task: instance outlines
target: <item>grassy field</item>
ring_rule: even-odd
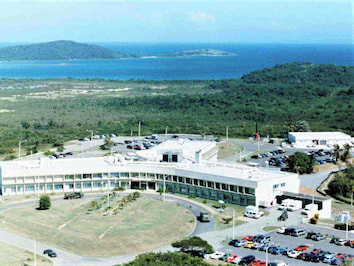
[[[240,149],[242,152],[244,149],[243,147],[238,145],[234,143],[228,142],[220,142],[222,143],[218,143],[218,159],[223,159],[234,155],[238,153],[239,153]]]
[[[4,211],[0,218],[0,224],[3,220],[7,221],[1,228],[23,235],[35,237],[39,241],[68,250],[79,255],[104,257],[128,254],[150,250],[168,244],[185,236],[192,230],[194,222],[192,214],[182,208],[172,204],[142,197],[128,204],[116,214],[103,215],[101,211],[89,211],[92,200],[87,199],[57,202],[52,202],[51,210],[43,211],[37,211],[34,206],[24,207]]]
[[[2,242],[0,242],[0,265],[4,266],[21,265],[34,265],[34,254],[28,251]],[[53,263],[49,260],[46,261],[45,257],[37,255],[36,258],[36,265],[41,266],[46,266],[53,265]]]

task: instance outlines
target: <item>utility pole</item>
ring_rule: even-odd
[[[23,140],[19,141],[19,148],[18,155],[18,159],[20,159],[21,155],[21,143],[27,142],[27,140]]]
[[[166,126],[165,129],[165,138],[167,138],[168,126]]]
[[[229,126],[227,126],[226,129],[226,141],[228,141],[228,134]]]
[[[92,148],[93,134],[93,130],[87,130],[85,131],[91,132],[90,146],[91,150]]]

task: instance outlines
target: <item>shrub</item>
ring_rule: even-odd
[[[310,223],[313,224],[317,224],[317,220],[318,221],[315,217],[313,217],[310,219]]]
[[[47,195],[42,195],[40,198],[39,205],[39,209],[42,210],[46,210],[50,208],[51,206],[51,200],[49,196]]]
[[[209,201],[205,199],[203,201],[204,205],[205,204],[209,203]]]

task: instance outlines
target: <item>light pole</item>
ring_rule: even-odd
[[[267,135],[268,143],[270,139],[268,138],[270,137],[269,134],[269,126],[270,122],[267,122]]]
[[[20,159],[21,155],[21,143],[27,142],[27,140],[22,140],[20,141],[19,142],[19,146],[18,159]]]
[[[90,146],[91,150],[92,148],[93,134],[93,130],[86,130],[87,132],[91,132]]]
[[[165,138],[167,138],[168,126],[166,126],[165,129]]]
[[[228,134],[229,126],[227,126],[226,129],[226,141],[228,141]]]
[[[268,265],[268,250],[270,246],[269,245],[266,249],[266,265]]]
[[[165,202],[165,191],[166,177],[167,176],[163,175],[164,180],[163,181],[163,202]]]
[[[233,208],[233,235],[232,239],[235,239],[235,211]]]
[[[34,238],[34,266],[36,266],[36,241]]]
[[[140,137],[141,129],[141,121],[139,121],[138,124],[138,137]]]

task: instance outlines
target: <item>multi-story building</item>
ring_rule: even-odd
[[[103,191],[110,190],[116,187],[123,187],[127,189],[136,189],[157,190],[161,188],[166,191],[198,196],[209,199],[221,200],[241,205],[267,205],[274,202],[276,196],[283,191],[298,193],[300,182],[297,174],[283,172],[275,170],[256,168],[234,163],[227,164],[207,161],[203,161],[200,157],[200,153],[198,150],[195,154],[195,161],[183,160],[175,162],[145,161],[134,162],[125,160],[122,155],[104,157],[86,158],[58,159],[41,158],[40,160],[27,160],[0,162],[0,183],[2,194],[7,195],[53,193],[60,193],[72,191]]]

